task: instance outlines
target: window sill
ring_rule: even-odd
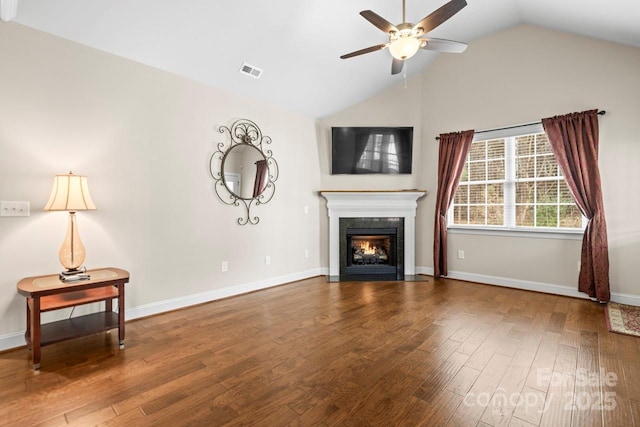
[[[564,240],[582,240],[584,234],[584,230],[572,230],[530,229],[522,229],[492,228],[487,228],[455,226],[449,226],[447,229],[450,234],[482,235],[507,237],[530,238],[555,239]]]

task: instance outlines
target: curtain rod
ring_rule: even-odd
[[[543,122],[539,121],[536,121],[538,122],[534,122],[518,125],[509,126],[497,128],[478,131],[474,132],[474,135],[477,134],[495,131],[512,129],[522,127],[541,124]],[[606,110],[601,110],[596,113],[599,115],[604,115],[606,114]],[[434,139],[439,140],[440,140],[440,136],[438,136]]]

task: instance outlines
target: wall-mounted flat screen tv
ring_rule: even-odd
[[[332,127],[332,174],[412,174],[412,155],[413,127]]]

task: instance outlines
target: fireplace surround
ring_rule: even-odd
[[[415,275],[415,218],[417,207],[417,200],[426,194],[426,191],[410,190],[388,191],[321,191],[320,194],[326,199],[329,219],[329,277],[339,280],[341,274],[340,269],[340,218],[362,219],[366,218],[393,219],[402,219],[403,227],[403,236],[396,239],[403,248],[403,255],[402,276],[411,276]],[[398,280],[404,280],[401,276]]]

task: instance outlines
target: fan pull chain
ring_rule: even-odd
[[[407,89],[407,70],[408,66],[407,61],[405,61],[404,72],[403,71],[404,84],[404,88]]]

